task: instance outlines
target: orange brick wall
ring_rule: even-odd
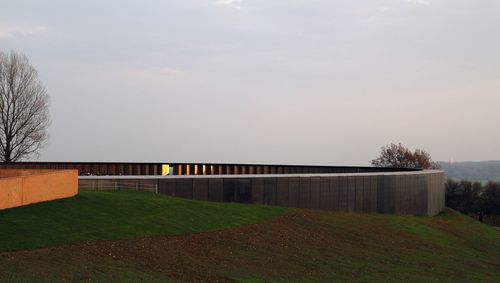
[[[40,202],[70,197],[75,196],[78,192],[78,170],[14,170],[0,170],[0,209],[10,208]]]
[[[23,201],[22,198],[22,182],[21,178],[8,178],[4,179],[0,179],[0,209],[8,208],[17,206],[21,206]]]

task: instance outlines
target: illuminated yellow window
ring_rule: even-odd
[[[202,165],[202,174],[205,175],[206,175],[206,165]]]
[[[163,164],[162,167],[162,176],[164,176],[169,175],[170,171],[170,168],[168,164]]]

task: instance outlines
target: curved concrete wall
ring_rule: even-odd
[[[250,175],[192,176],[168,176],[164,177],[152,176],[80,176],[79,181],[79,188],[99,190],[128,188],[134,190],[144,189],[167,195],[205,201],[249,203],[346,212],[383,213],[421,215],[436,215],[444,209],[444,172],[436,170],[378,173],[322,174],[284,174]]]
[[[10,170],[2,169],[0,172],[0,209],[16,207],[34,203],[70,197],[78,193],[78,174],[76,170]]]

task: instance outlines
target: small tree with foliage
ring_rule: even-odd
[[[392,143],[382,147],[380,155],[376,158],[371,161],[371,164],[378,167],[389,167],[423,169],[438,169],[439,165],[433,161],[429,153],[422,149],[417,149],[413,152],[403,145],[401,143],[397,144]]]

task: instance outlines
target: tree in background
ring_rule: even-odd
[[[485,185],[479,182],[472,182],[464,180],[458,181],[452,179],[448,179],[445,186],[446,206],[457,210],[461,212],[477,218],[481,221],[496,226],[500,225],[500,183],[496,182],[489,182]]]
[[[500,183],[496,182],[488,182],[485,187],[483,192],[481,195],[480,205],[485,215],[500,215]]]
[[[456,181],[452,179],[448,179],[445,186],[446,206],[460,211],[464,213],[478,213],[482,210],[481,207],[481,195],[483,191],[482,183],[476,182],[472,182],[464,180],[460,181]]]
[[[439,165],[433,161],[429,153],[422,149],[417,149],[413,152],[403,145],[401,143],[397,144],[391,143],[391,144],[383,146],[380,154],[377,158],[372,160],[371,164],[378,167],[389,167],[423,169],[438,169]]]
[[[39,78],[36,70],[30,63],[26,56],[13,51],[9,53],[0,52],[0,160],[4,162],[13,162],[28,158],[37,153],[44,146],[48,136],[47,129],[50,123],[49,110],[49,97],[45,88]]]

